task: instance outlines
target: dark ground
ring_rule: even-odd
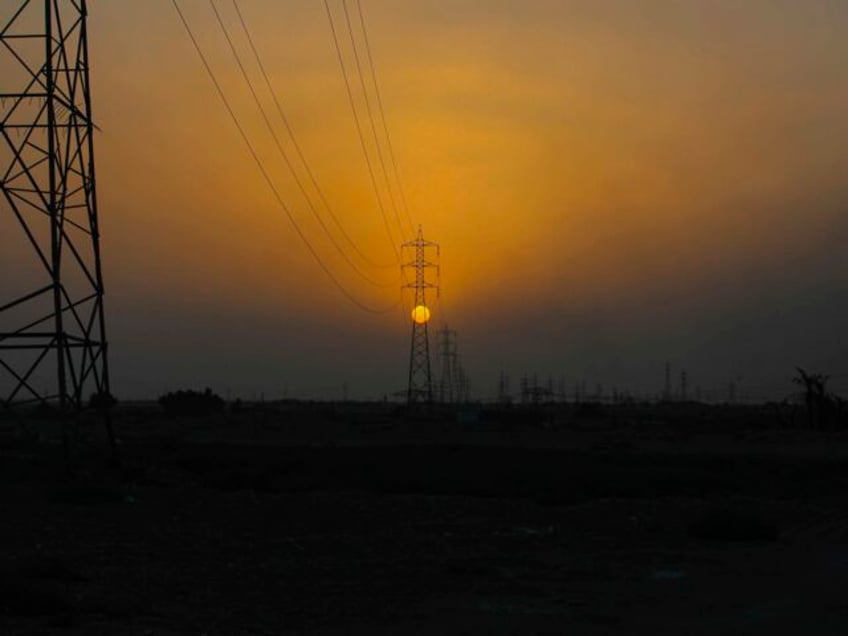
[[[733,433],[679,432],[628,425],[525,431],[462,431],[420,423],[406,429],[337,425],[309,433],[265,415],[255,426],[126,417],[119,424],[123,469],[108,469],[102,445],[80,445],[73,478],[64,473],[59,445],[10,437],[0,444],[0,634],[629,634],[848,634],[848,439],[845,434],[759,430]]]

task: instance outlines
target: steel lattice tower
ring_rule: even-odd
[[[416,403],[431,403],[433,399],[433,391],[430,360],[428,328],[430,313],[426,303],[426,291],[433,288],[438,295],[439,285],[427,280],[426,271],[431,268],[435,268],[438,275],[438,265],[427,258],[428,250],[435,250],[438,259],[439,253],[438,244],[425,240],[420,225],[416,239],[402,244],[402,250],[414,250],[414,259],[401,265],[403,271],[410,268],[415,270],[415,280],[402,287],[414,290],[414,298],[407,398],[410,405]]]
[[[86,6],[85,0],[21,0],[0,8],[0,221],[0,335],[0,406],[33,403],[56,403],[66,412],[81,410],[91,396],[110,396],[95,181]]]
[[[445,326],[439,333],[439,356],[441,364],[440,391],[439,400],[444,403],[453,403],[459,399],[459,378],[457,377],[458,365],[457,338],[457,332]]]

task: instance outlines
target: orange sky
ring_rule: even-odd
[[[577,377],[593,373],[626,383],[644,367],[602,362],[628,354],[657,369],[665,358],[702,367],[712,380],[736,373],[702,354],[711,337],[702,330],[744,307],[752,286],[770,298],[803,297],[813,281],[829,283],[826,300],[844,289],[844,279],[816,262],[845,231],[848,58],[848,9],[842,1],[666,1],[362,0],[397,158],[414,218],[441,247],[444,309],[467,343],[466,354],[486,392],[497,366]],[[407,326],[397,311],[383,318],[361,313],[339,294],[314,262],[275,202],[227,115],[170,2],[91,2],[90,22],[99,186],[107,283],[115,338],[133,352],[148,334],[135,312],[145,306],[158,326],[176,311],[191,333],[218,334],[222,330],[304,322],[333,333],[380,344],[388,367],[405,365]],[[394,261],[369,182],[322,2],[244,1],[240,3],[292,125],[328,198],[352,237],[375,261]],[[398,298],[396,288],[374,289],[356,278],[322,237],[268,136],[206,1],[182,0],[181,5],[254,144],[304,231],[341,281],[362,301],[382,306]],[[263,88],[228,0],[217,1],[258,87]],[[691,313],[707,322],[672,337],[649,325],[688,319]],[[331,1],[350,69],[353,65],[339,0]],[[381,369],[362,391],[384,390],[396,368]],[[204,365],[185,362],[185,373],[163,373],[173,383],[186,382]],[[632,319],[597,333],[576,332],[624,315]],[[848,362],[821,351],[810,359],[848,369]],[[128,372],[125,383],[143,393],[159,391]],[[794,334],[811,320],[799,304]],[[353,361],[326,382],[357,374]],[[506,351],[491,356],[490,338],[500,338]],[[396,271],[370,270],[369,275],[391,279]],[[824,302],[817,314],[842,315]]]

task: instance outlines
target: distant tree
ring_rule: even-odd
[[[799,376],[793,379],[794,383],[804,388],[804,401],[807,409],[810,425],[819,429],[824,429],[832,423],[844,425],[848,408],[848,401],[832,393],[828,392],[826,388],[829,376],[821,374],[809,374],[800,367],[796,367]]]
[[[88,404],[89,408],[96,409],[107,409],[116,406],[118,402],[116,398],[108,391],[94,393],[90,396]]]
[[[224,399],[212,392],[209,387],[202,392],[191,390],[182,390],[165,394],[159,398],[159,403],[168,415],[195,416],[208,415],[224,411]]]
[[[796,367],[799,376],[793,379],[794,383],[804,388],[804,401],[807,409],[810,426],[816,428],[822,428],[824,424],[824,415],[825,405],[827,398],[825,389],[828,377],[821,374],[810,374],[800,367]]]

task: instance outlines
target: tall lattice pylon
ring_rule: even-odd
[[[439,285],[427,280],[427,269],[435,269],[438,277],[439,265],[435,262],[428,260],[428,254],[435,250],[437,259],[439,255],[439,248],[438,244],[425,240],[420,225],[415,239],[402,244],[404,255],[411,249],[414,255],[412,261],[403,261],[402,270],[414,269],[414,282],[407,283],[404,288],[414,290],[414,300],[412,314],[412,329],[409,368],[407,402],[411,405],[417,403],[431,403],[433,399],[433,389],[430,360],[428,325],[431,314],[426,302],[427,290],[434,290],[438,295]]]
[[[459,390],[457,373],[458,369],[457,332],[445,326],[438,334],[440,368],[439,389],[439,400],[443,403],[455,403],[459,398]]]
[[[25,0],[3,2],[0,8],[0,235],[0,381],[0,406],[34,403],[55,403],[65,410],[80,410],[93,395],[103,398],[110,394],[95,181],[93,135],[85,0]]]

